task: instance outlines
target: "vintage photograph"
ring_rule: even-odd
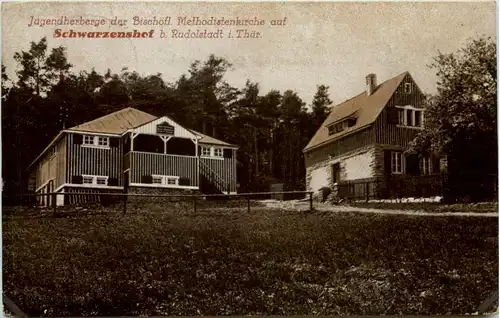
[[[300,315],[474,315],[498,313],[498,171],[496,2],[88,2],[2,2],[1,7],[2,240],[3,310],[6,317]]]

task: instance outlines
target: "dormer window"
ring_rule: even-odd
[[[339,133],[350,127],[354,126],[356,123],[357,118],[349,118],[335,124],[331,125],[328,127],[329,135],[331,135]]]

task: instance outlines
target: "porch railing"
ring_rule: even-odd
[[[230,193],[230,183],[225,180],[217,174],[217,173],[201,160],[199,162],[200,172],[203,176],[207,178],[210,182],[214,184],[217,189],[223,193],[225,192]]]

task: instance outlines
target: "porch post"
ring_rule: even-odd
[[[135,133],[132,132],[131,135],[131,149],[130,151],[132,152],[134,148],[133,149],[134,141],[135,137],[139,134]]]

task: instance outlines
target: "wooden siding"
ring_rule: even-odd
[[[57,143],[56,148],[56,175],[55,188],[57,188],[63,184],[65,183],[66,177],[66,162],[67,164],[66,158],[67,154],[66,149],[66,136],[65,136]]]
[[[423,102],[425,97],[409,75],[407,75],[401,83],[394,94],[391,98],[382,112],[375,122],[374,128],[375,126],[376,143],[386,145],[395,145],[405,147],[411,142],[420,131],[418,128],[402,127],[395,124],[388,124],[388,109],[397,106],[405,106],[410,105],[416,108],[423,108]],[[404,92],[405,83],[410,83],[411,89],[411,93],[409,94]]]
[[[118,178],[118,186],[122,186],[122,170],[123,156],[122,144],[121,140],[118,147],[112,147],[108,149],[87,147],[73,143],[74,134],[68,134],[67,138],[68,166],[67,165],[66,183],[71,183],[72,176],[81,176],[82,174],[108,176],[110,178]]]
[[[177,176],[181,178],[189,179],[190,183],[189,186],[198,186],[198,174],[197,157],[162,154],[139,152],[130,152],[130,183],[141,183],[143,176],[160,175]]]
[[[200,160],[226,182],[229,186],[229,192],[237,192],[237,178],[236,174],[237,168],[237,160],[233,158],[224,158],[223,160],[219,159],[201,158]]]
[[[174,126],[174,137],[183,138],[194,139],[197,137],[193,133],[181,126],[176,123],[168,117],[161,117],[143,125],[132,130],[132,132],[143,134],[158,135],[156,131],[157,125],[166,122],[173,126]]]
[[[307,152],[305,155],[305,166],[308,167],[315,164],[329,159],[329,155],[335,157],[358,149],[374,143],[373,131],[372,126],[369,127],[351,135],[347,136],[335,141],[325,144],[325,145]]]

